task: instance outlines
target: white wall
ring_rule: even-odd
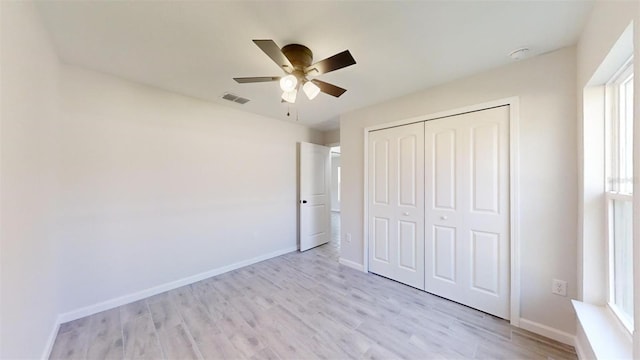
[[[55,324],[58,311],[58,278],[55,241],[50,230],[54,223],[56,188],[55,150],[56,136],[59,125],[57,114],[57,87],[59,71],[58,60],[46,33],[40,23],[33,5],[28,3],[1,1],[0,5],[1,19],[1,54],[0,60],[2,76],[0,94],[0,264],[0,358],[37,358],[42,355]]]
[[[597,0],[584,27],[577,45],[577,76],[578,86],[582,89],[589,81],[595,72],[607,55],[615,42],[629,24],[637,15],[638,2],[634,1],[611,1]]]
[[[342,190],[341,236],[351,232],[353,241],[349,244],[342,242],[341,257],[362,264],[363,260],[363,149],[363,129],[369,126],[430,114],[513,96],[520,97],[520,157],[521,175],[520,180],[521,254],[521,318],[571,334],[575,334],[575,320],[569,299],[576,296],[576,244],[577,210],[576,105],[575,48],[568,48],[443,85],[425,91],[349,113],[341,117],[341,142],[343,174]],[[551,294],[551,282],[553,278],[568,280],[568,298]]]
[[[332,145],[339,144],[340,142],[340,132],[339,128],[334,130],[329,130],[324,132],[323,140],[323,144],[326,145]]]
[[[269,253],[296,248],[296,227],[297,197],[296,142],[322,142],[322,133],[298,125],[271,119],[128,82],[114,77],[64,65],[62,73],[62,119],[60,178],[64,200],[59,205],[62,260],[61,277],[64,281],[63,312],[69,311]]]
[[[214,269],[296,247],[297,178],[297,141],[323,143],[324,133],[304,127],[185,97],[68,65],[60,65],[32,3],[0,2],[2,13],[0,172],[0,291],[0,358],[37,358],[46,355],[59,319],[79,314],[95,305]]]

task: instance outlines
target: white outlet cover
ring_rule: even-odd
[[[554,279],[553,278],[552,285],[552,293],[558,295],[563,296],[567,296],[567,282],[562,280]]]

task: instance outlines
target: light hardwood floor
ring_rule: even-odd
[[[62,325],[50,358],[61,359],[147,358],[186,359],[300,359],[323,358],[329,359],[360,358],[459,359],[465,358],[518,359],[577,359],[573,348],[510,326],[508,322],[381,277],[346,268],[337,263],[337,244],[333,242],[303,253],[291,253],[130,304]]]

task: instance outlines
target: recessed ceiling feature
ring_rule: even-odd
[[[518,61],[523,59],[527,56],[531,49],[524,47],[514,50],[508,54],[514,60]]]
[[[358,64],[346,70],[321,74],[321,81],[349,90],[339,98],[320,95],[309,101],[306,91],[291,105],[300,115],[297,122],[323,130],[337,128],[340,114],[415,92],[440,84],[511,63],[511,58],[504,55],[526,44],[530,57],[575,44],[594,1],[478,1],[426,1],[360,2],[326,1],[282,2],[193,2],[189,1],[153,2],[76,2],[58,1],[36,2],[62,62],[103,72],[170,91],[228,106],[237,106],[215,95],[226,92],[239,93],[252,100],[241,107],[245,111],[287,121],[296,121],[286,116],[287,108],[281,103],[282,89],[270,81],[248,85],[232,80],[240,75],[271,75],[280,79],[285,73],[265,57],[265,52],[252,43],[251,39],[271,39],[278,44],[305,44],[313,48],[313,58],[325,59],[345,49],[356,55]]]

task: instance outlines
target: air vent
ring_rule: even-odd
[[[245,104],[250,101],[249,99],[245,98],[229,93],[224,93],[222,97],[222,99],[223,99],[237,103],[241,104]]]

